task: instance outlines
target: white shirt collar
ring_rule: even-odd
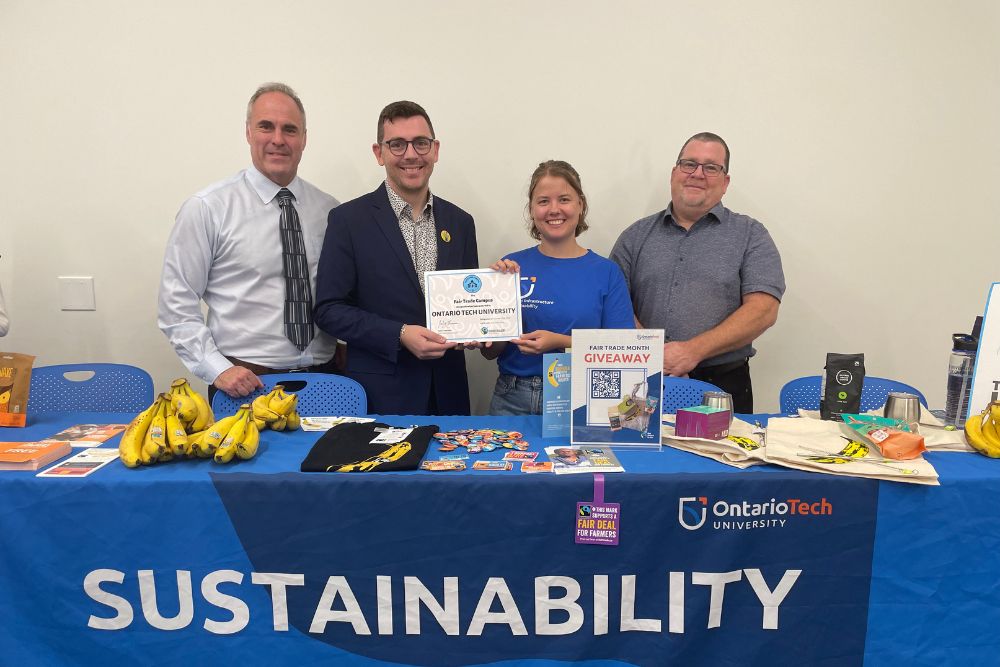
[[[297,175],[287,186],[280,186],[272,181],[264,175],[252,164],[246,169],[247,179],[251,186],[265,204],[270,203],[277,195],[280,190],[284,187],[291,191],[297,201],[300,200],[303,192],[301,181]]]

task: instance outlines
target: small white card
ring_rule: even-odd
[[[520,279],[519,273],[503,273],[487,269],[425,272],[425,303],[427,328],[443,336],[450,342],[505,341],[521,336]]]
[[[71,477],[76,478],[88,476],[98,469],[119,458],[118,448],[108,448],[96,447],[83,450],[71,457],[37,474],[38,477],[57,477],[64,478]]]
[[[369,442],[372,444],[393,444],[401,442],[409,436],[413,429],[411,428],[400,428],[390,427],[381,432],[381,433]]]

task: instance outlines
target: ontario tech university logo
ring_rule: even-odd
[[[678,523],[687,530],[694,531],[705,526],[710,512],[713,518],[709,528],[716,530],[751,530],[771,528],[784,529],[791,517],[801,517],[808,520],[816,520],[833,514],[833,504],[824,497],[817,500],[806,500],[799,498],[791,498],[781,501],[774,498],[761,502],[717,500],[710,505],[707,497],[679,497],[678,502]]]
[[[681,526],[688,530],[697,530],[703,526],[707,517],[707,497],[683,497],[679,499],[678,508],[678,520]],[[701,505],[700,510],[690,504],[697,503]]]

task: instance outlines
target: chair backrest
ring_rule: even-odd
[[[154,391],[152,378],[145,370],[131,365],[104,363],[86,363],[45,366],[33,368],[31,377],[28,409],[33,412],[139,412],[153,404]]]
[[[795,413],[798,409],[819,410],[820,403],[821,376],[805,376],[790,381],[782,387],[779,397],[780,409],[782,413]],[[913,386],[894,380],[866,375],[862,390],[860,411],[865,412],[883,407],[890,392],[905,392],[917,395],[921,404],[926,408],[928,404],[923,394]]]
[[[668,376],[663,378],[662,412],[675,414],[678,409],[702,404],[703,392],[708,391],[722,391],[719,387],[700,380]]]
[[[280,384],[284,386],[286,392],[298,394],[297,411],[304,416],[359,416],[367,413],[367,398],[364,388],[358,382],[342,376],[319,373],[285,373],[260,376],[264,387],[251,395],[240,399],[234,399],[220,391],[215,393],[212,402],[212,408],[217,419],[235,413],[243,403],[250,403],[259,395],[270,393],[276,385]]]

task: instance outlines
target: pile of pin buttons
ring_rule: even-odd
[[[459,447],[465,447],[469,454],[494,451],[499,448],[512,449],[523,451],[529,449],[529,444],[520,432],[491,429],[463,429],[452,431],[435,433],[433,437],[440,442],[440,452],[450,452],[455,450]]]

